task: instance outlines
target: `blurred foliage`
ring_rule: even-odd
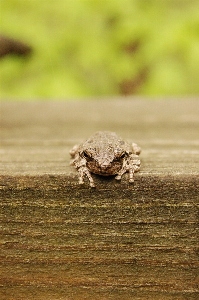
[[[155,95],[183,95],[198,94],[199,90],[199,0],[193,0],[0,0],[0,30],[2,34],[18,39],[33,47],[33,54],[27,58],[7,56],[0,60],[0,97],[21,98],[25,99],[38,97],[53,98],[64,98],[75,97],[128,94]]]

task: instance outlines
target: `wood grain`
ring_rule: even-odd
[[[0,299],[136,299],[158,299],[173,300],[198,299],[199,292],[198,285],[199,263],[198,257],[199,157],[199,99],[166,99],[158,100],[127,98],[122,99],[69,102],[37,102],[23,103],[1,102],[1,122],[0,217],[1,243],[0,266]],[[119,183],[112,178],[95,177],[96,189],[89,188],[87,184],[79,187],[75,170],[69,166],[69,150],[71,146],[83,140],[97,130],[114,130],[126,139],[136,141],[142,148],[141,160],[143,169],[135,175],[135,182],[132,186],[125,178]]]

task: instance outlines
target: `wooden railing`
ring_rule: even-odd
[[[196,299],[199,291],[197,278],[199,265],[198,257],[199,153],[199,97],[187,99],[156,99],[126,98],[65,102],[1,102],[1,168],[0,172],[1,218],[1,260],[0,293],[1,299],[153,299]],[[108,130],[115,131],[126,140],[138,143],[142,147],[140,172],[135,174],[135,183],[129,185],[126,174],[120,183],[112,178],[93,175],[97,188],[90,188],[87,181],[83,186],[79,185],[76,172],[69,164],[69,149],[75,144],[84,140],[97,130]]]

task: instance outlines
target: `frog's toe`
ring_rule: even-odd
[[[96,187],[94,183],[95,182],[90,182],[90,187],[95,188]]]
[[[118,175],[114,178],[117,180],[121,180],[121,175]]]
[[[83,178],[79,178],[79,183],[80,185],[84,184]]]

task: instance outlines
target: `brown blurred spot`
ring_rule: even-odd
[[[127,44],[123,46],[123,50],[127,53],[129,54],[133,54],[137,52],[140,48],[141,44],[140,40],[136,39],[138,40],[132,41],[131,41]]]
[[[4,57],[4,56],[12,54],[13,55],[25,56],[30,54],[32,52],[32,48],[28,45],[20,41],[7,37],[0,35],[0,58]]]
[[[140,71],[135,78],[129,79],[124,79],[119,85],[120,94],[125,95],[135,94],[141,87],[146,80],[148,75],[148,71],[149,71],[147,67],[146,67]]]

